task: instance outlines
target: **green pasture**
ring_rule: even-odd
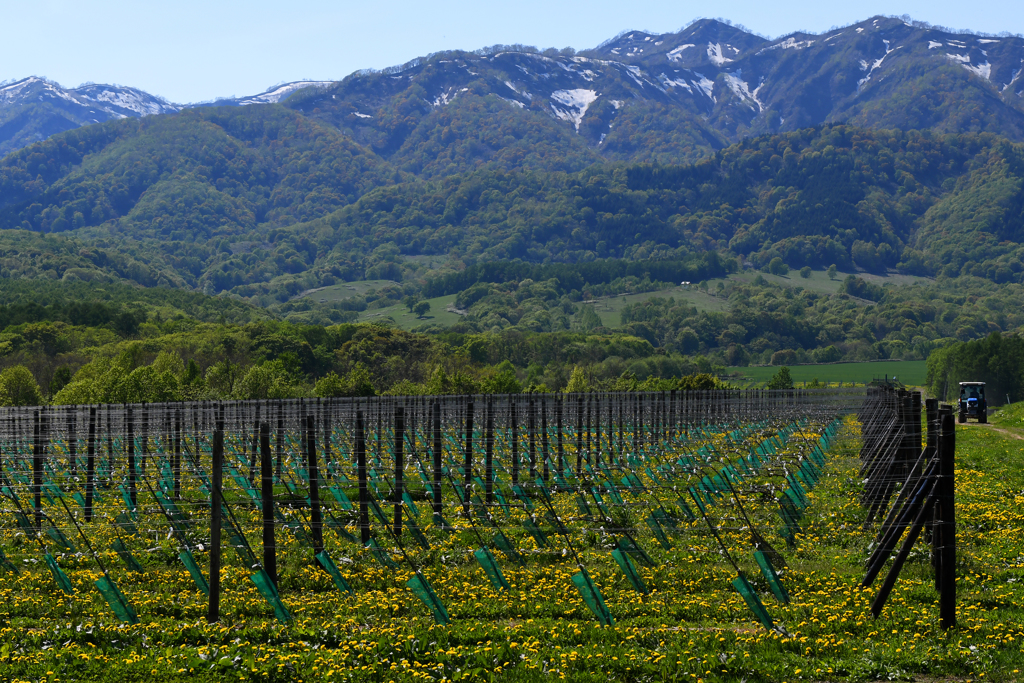
[[[366,280],[341,283],[326,287],[306,291],[294,298],[309,298],[322,303],[329,303],[346,299],[365,296],[370,290],[378,290],[388,286],[401,286],[398,282],[391,280]]]
[[[876,378],[895,377],[908,386],[923,386],[926,375],[926,360],[917,361],[878,361],[823,364],[794,365],[789,367],[790,373],[795,385],[799,386],[816,378],[819,382],[864,384]],[[735,381],[746,381],[760,383],[766,382],[779,371],[779,367],[771,366],[752,366],[748,367],[733,367],[726,369]]]
[[[666,298],[672,297],[702,311],[721,312],[727,311],[729,307],[727,297],[716,295],[718,283],[750,283],[760,275],[767,281],[780,286],[804,289],[827,295],[838,292],[843,281],[849,273],[839,272],[835,279],[830,279],[826,271],[814,270],[809,278],[802,278],[796,269],[785,276],[774,275],[753,270],[747,270],[727,276],[708,280],[708,292],[700,290],[697,281],[686,287],[677,285],[667,289],[641,293],[610,296],[589,301],[607,328],[621,327],[621,312],[626,305],[640,302],[656,297]],[[863,280],[876,284],[910,285],[927,281],[927,278],[895,274],[883,276],[865,273],[857,273]]]
[[[409,311],[405,305],[398,304],[378,309],[369,309],[360,313],[358,322],[372,322],[376,320],[391,320],[399,329],[410,330],[427,324],[439,324],[445,326],[453,325],[461,319],[460,315],[446,310],[449,305],[454,303],[456,295],[452,294],[425,300],[431,305],[430,311],[423,317],[419,317]]]

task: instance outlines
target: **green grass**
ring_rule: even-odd
[[[320,302],[326,303],[364,296],[371,290],[378,290],[388,285],[401,286],[398,282],[390,280],[366,280],[341,283],[327,287],[310,290],[301,294],[297,298],[311,298]]]
[[[359,314],[358,322],[371,322],[375,320],[392,320],[397,327],[404,330],[411,330],[427,324],[439,324],[445,326],[453,325],[461,319],[460,315],[446,310],[449,305],[453,304],[457,295],[453,294],[425,300],[431,305],[430,312],[421,318],[412,313],[403,305],[399,304],[379,309],[369,309]]]
[[[795,365],[788,368],[797,387],[816,378],[821,382],[838,382],[863,384],[877,378],[896,377],[907,386],[923,386],[926,375],[926,361],[876,361],[856,363],[843,363],[812,365]],[[774,376],[780,368],[772,366],[750,367],[732,367],[727,370],[739,379],[762,383]]]
[[[989,421],[998,426],[1011,428],[1024,429],[1024,401],[1020,401],[1012,404],[1002,406],[990,414]]]
[[[640,302],[656,297],[673,297],[695,307],[700,311],[722,312],[728,310],[728,298],[715,295],[718,283],[750,283],[760,275],[770,283],[786,287],[800,288],[822,294],[832,294],[838,292],[847,273],[839,272],[835,280],[829,279],[826,271],[812,271],[810,278],[801,278],[798,271],[791,271],[788,276],[780,276],[748,270],[727,277],[708,280],[708,293],[698,289],[696,282],[688,287],[676,286],[662,290],[635,294],[617,295],[593,300],[592,304],[605,327],[614,328],[621,326],[621,312],[626,305]],[[869,282],[881,285],[885,284],[906,285],[927,281],[927,278],[894,274],[883,276],[859,272],[857,276]]]

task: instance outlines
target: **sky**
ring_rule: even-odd
[[[359,69],[388,67],[446,48],[471,50],[500,43],[579,49],[593,47],[625,30],[676,31],[700,17],[724,18],[772,39],[799,30],[818,33],[877,15],[905,15],[933,24],[982,32],[1024,34],[1024,3],[1019,0],[990,0],[981,7],[949,0],[864,0],[857,2],[718,0],[710,2],[635,0],[486,0],[294,0],[273,2],[266,0],[35,0],[7,4],[0,15],[4,29],[0,47],[0,81],[40,75],[70,88],[89,81],[133,86],[180,104],[259,93],[278,83],[299,80],[339,80]]]

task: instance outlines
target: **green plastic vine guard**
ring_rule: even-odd
[[[613,558],[625,575],[629,582],[637,592],[646,595],[650,593],[647,588],[628,555],[616,548],[611,553]]]
[[[544,533],[536,523],[529,517],[523,521],[523,526],[534,539],[537,544],[538,548],[543,548],[548,546],[547,538]]]
[[[114,582],[106,576],[101,576],[95,583],[98,590],[105,599],[117,618],[124,622],[135,625],[140,623],[138,616],[127,599],[119,590]]]
[[[340,592],[352,594],[354,591],[341,574],[336,565],[327,554],[326,549],[315,555],[315,558],[323,569],[332,577],[335,585]]]
[[[403,501],[414,518],[419,519],[420,513],[418,508],[415,504],[411,496],[407,491],[403,491],[402,497]]]
[[[523,502],[527,511],[532,512],[534,508],[533,502],[522,488],[520,485],[514,485],[512,488],[516,497]]]
[[[380,548],[375,539],[371,538],[365,545],[366,548],[370,550],[371,554],[384,568],[396,570],[399,568],[397,564],[392,559],[384,550]]]
[[[490,581],[493,587],[498,591],[511,589],[510,585],[505,578],[493,555],[488,549],[482,547],[474,551],[474,556]]]
[[[120,511],[116,516],[115,519],[117,526],[133,536],[138,534],[137,528],[132,518]]]
[[[592,513],[586,500],[581,494],[576,494],[576,500],[577,506],[581,514],[585,516],[591,516]]]
[[[264,569],[261,569],[250,577],[260,593],[264,598],[273,608],[276,617],[280,622],[285,623],[292,620],[292,616],[280,599],[280,597],[276,588]]]
[[[436,623],[446,625],[450,623],[450,618],[444,605],[437,596],[428,581],[418,572],[405,584],[428,608],[431,612]]]
[[[422,532],[415,520],[416,518],[412,516],[407,516],[404,521],[404,526],[409,530],[417,544],[424,550],[429,551],[431,548],[428,538]]]
[[[143,569],[136,559],[132,555],[129,550],[124,544],[120,538],[116,538],[110,548],[115,551],[131,572],[144,573]]]
[[[667,512],[661,508],[657,508],[652,511],[653,516],[657,519],[663,528],[667,528],[670,532],[677,533],[679,530],[675,520],[669,516]],[[684,510],[684,515],[690,516],[693,514],[688,507]]]
[[[444,533],[452,532],[454,529],[440,513],[434,512],[436,513],[432,513],[432,523],[436,529]]]
[[[16,574],[21,573],[18,567],[6,557],[2,550],[0,550],[0,567],[5,571],[10,572]]]
[[[209,586],[191,552],[187,550],[184,550],[179,553],[179,557],[190,574],[198,589],[209,596]]]
[[[750,584],[742,572],[739,572],[737,578],[732,581],[732,585],[742,596],[748,607],[758,620],[766,629],[771,630],[774,628],[774,623]]]
[[[53,541],[61,546],[65,550],[71,553],[77,552],[75,547],[60,529],[54,527],[46,528],[46,533]]]
[[[760,550],[756,550],[754,556],[762,574],[767,581],[773,594],[778,601],[783,604],[789,604],[790,600],[788,592],[781,583],[775,570],[766,554]]]
[[[594,613],[597,618],[599,623],[604,626],[610,626],[614,625],[614,619],[606,607],[600,592],[589,576],[585,569],[581,567],[579,572],[575,574],[571,577],[572,581],[581,595],[588,608]]]
[[[74,595],[75,591],[68,577],[60,568],[56,563],[55,559],[47,552],[44,556],[45,561],[50,570],[57,585],[63,592],[69,595]]]
[[[652,514],[644,520],[664,550],[671,550],[672,546],[667,536],[659,523],[658,519]]]
[[[380,507],[377,501],[372,496],[369,499],[370,508],[374,515],[384,526],[389,526],[390,522]]]
[[[495,531],[493,539],[496,547],[510,560],[522,566],[526,563],[520,554],[516,551],[502,531],[499,529]]]
[[[631,538],[623,536],[616,538],[616,544],[618,549],[629,554],[641,564],[649,568],[655,567],[656,563],[636,541]]]

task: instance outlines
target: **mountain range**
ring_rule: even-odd
[[[200,106],[235,106],[276,103],[302,88],[329,86],[329,82],[300,81],[278,85],[258,95],[248,97],[228,98],[192,105],[173,104],[136,88],[117,85],[87,84],[74,88],[65,88],[54,82],[34,76],[0,85],[0,157],[11,152],[55,134],[81,126],[116,119],[175,113],[189,107]]]
[[[339,82],[296,82],[279,85],[257,96],[225,98],[192,105],[173,104],[134,88],[91,84],[68,90],[36,76],[0,86],[0,155],[73,127],[118,118],[170,113],[197,106],[233,106],[288,101],[289,106],[327,122],[386,156],[414,138],[417,123],[432,127],[430,114],[462,97],[492,95],[519,109],[540,111],[571,128],[602,158],[635,158],[638,151],[625,138],[636,131],[646,137],[641,155],[655,158],[680,152],[680,142],[657,128],[686,127],[683,153],[696,158],[750,135],[788,131],[827,122],[844,122],[864,127],[928,128],[944,132],[990,131],[1017,140],[1024,138],[1024,37],[966,34],[902,19],[878,17],[820,35],[797,33],[770,40],[717,20],[700,20],[676,33],[626,32],[593,49],[577,52],[501,45],[473,52],[443,52],[381,71],[360,71]]]
[[[416,270],[419,257],[444,255],[455,268],[480,260],[583,261],[601,258],[680,258],[714,250],[758,266],[779,255],[792,266],[894,268],[919,274],[973,274],[999,281],[1020,280],[1024,266],[1024,151],[1024,38],[972,35],[882,16],[820,35],[792,34],[772,41],[720,21],[701,20],[676,33],[627,32],[589,51],[544,50],[515,45],[439,53],[382,71],[360,71],[337,83],[288,83],[260,95],[183,107],[128,89],[89,85],[70,91],[36,78],[0,88],[0,132],[12,151],[0,161],[0,251],[3,276],[125,280],[284,300],[298,291],[342,279],[399,278]]]

